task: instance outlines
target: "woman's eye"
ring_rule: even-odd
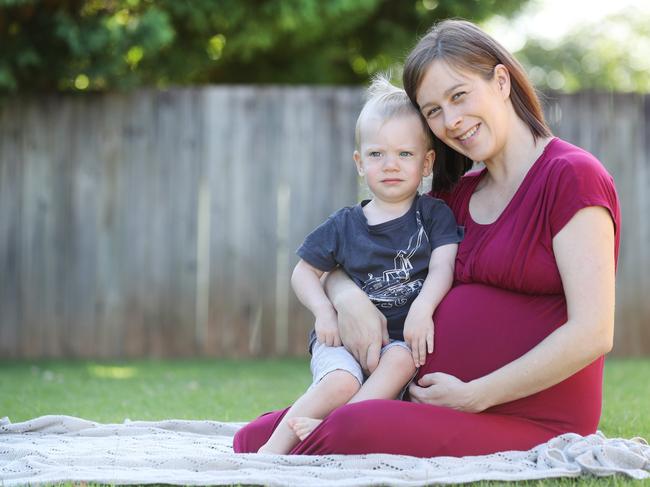
[[[426,117],[424,118],[431,118],[435,116],[439,113],[440,109],[439,107],[434,107],[436,108],[432,108],[426,113]]]
[[[455,93],[452,97],[452,101],[456,101],[462,97],[462,96],[466,94],[466,92],[457,92],[459,93]]]

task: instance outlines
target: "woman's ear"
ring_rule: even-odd
[[[362,161],[359,151],[355,150],[353,154],[353,159],[355,163],[359,176],[364,176],[364,173]]]
[[[497,64],[494,69],[494,80],[496,81],[499,92],[501,93],[504,99],[508,98],[510,95],[511,86],[510,79],[510,74],[507,68],[502,64]]]
[[[426,177],[430,175],[432,171],[433,167],[435,163],[435,151],[432,149],[425,154],[423,169],[423,177]]]

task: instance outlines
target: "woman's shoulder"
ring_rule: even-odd
[[[588,206],[601,206],[608,209],[617,228],[620,223],[620,214],[618,198],[613,178],[602,163],[592,153],[561,139],[555,138],[549,144],[540,162],[540,166],[531,182],[531,186],[538,189],[530,193],[543,195],[544,200],[549,202],[549,217],[553,235],[557,234],[577,211]]]
[[[614,180],[601,161],[595,156],[586,150],[561,139],[555,137],[546,148],[531,184],[539,186],[546,194],[553,194],[556,199],[563,194],[563,198],[589,200],[598,194],[607,195],[608,199],[614,200],[616,192]]]
[[[565,177],[569,174],[586,177],[595,175],[611,177],[602,162],[595,156],[586,150],[559,138],[555,138],[550,141],[548,146],[544,153],[544,162],[543,166],[551,175],[555,175],[559,177]]]

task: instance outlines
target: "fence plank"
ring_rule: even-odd
[[[21,334],[24,324],[20,304],[21,300],[22,254],[23,249],[21,244],[22,226],[20,203],[22,199],[24,179],[22,162],[20,158],[22,154],[23,132],[22,112],[17,105],[11,105],[0,111],[0,356],[17,357],[22,343]]]

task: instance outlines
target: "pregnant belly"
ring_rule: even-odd
[[[433,354],[428,356],[426,364],[419,370],[418,377],[430,372],[445,372],[467,381],[486,375],[525,354],[566,321],[566,303],[563,295],[551,295],[533,296],[501,289],[481,284],[461,284],[451,289],[438,307],[434,315],[435,333]],[[600,415],[602,378],[602,358],[559,384],[533,395],[491,408],[491,412],[519,415],[553,424],[561,431],[575,431],[584,434],[594,432]]]
[[[438,307],[434,315],[435,332],[434,351],[427,362],[427,371],[439,371],[449,373],[465,381],[486,375],[524,354],[566,321],[566,305],[563,295],[533,296],[480,284],[461,284],[451,289]]]

